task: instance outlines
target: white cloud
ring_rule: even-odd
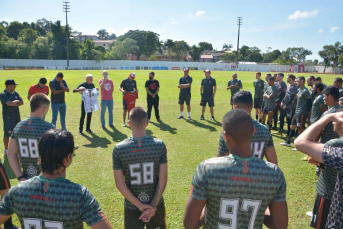
[[[110,34],[114,33],[117,37],[121,35],[123,35],[130,30],[134,30],[131,28],[123,28],[123,29],[119,31],[115,30],[112,28],[105,30]]]
[[[338,25],[337,27],[332,27],[330,30],[330,32],[334,33],[335,31],[339,29]]]
[[[322,27],[318,32],[318,33],[322,33],[323,31]]]
[[[11,22],[13,20],[10,18],[3,18],[5,19],[1,19],[1,21]]]
[[[203,16],[201,15],[205,14],[205,11],[199,11],[194,15],[199,16]]]
[[[300,18],[307,18],[316,16],[318,14],[319,10],[315,10],[311,12],[306,11],[302,12],[301,11],[297,11],[293,14],[289,15],[288,19],[291,20],[296,20]]]
[[[176,24],[177,22],[175,18],[172,18],[171,20],[171,24]]]

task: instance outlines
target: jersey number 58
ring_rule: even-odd
[[[129,165],[131,178],[131,185],[153,184],[154,182],[153,174],[154,172],[153,170],[154,166],[154,162],[147,162],[145,163],[141,163],[131,164]],[[134,180],[132,180],[132,178],[137,178]],[[137,170],[141,170],[142,171],[137,171]],[[143,176],[143,180],[142,178]]]

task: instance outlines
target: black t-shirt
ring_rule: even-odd
[[[55,94],[51,93],[51,103],[64,103],[65,101],[65,92],[63,92],[59,94]],[[54,79],[50,81],[49,86],[51,90],[62,90],[62,87],[60,87],[60,83],[57,82],[56,79]],[[61,83],[63,83],[64,87],[66,87],[68,88],[66,81],[62,79]]]
[[[134,80],[131,81],[131,83],[128,77],[127,79],[123,80],[121,84],[120,83],[120,88],[121,88],[127,92],[134,91],[134,89],[138,90],[137,89],[136,81]]]
[[[15,91],[14,91],[11,93],[10,93],[5,89],[0,95],[1,102],[2,104],[2,108],[3,120],[20,120],[20,116],[19,107],[17,106],[8,106],[6,103],[10,101],[14,101],[17,100],[22,101],[22,99],[19,94]]]
[[[93,83],[89,84],[86,83],[88,82],[83,82],[85,83],[81,83],[77,88],[72,91],[75,92],[75,90],[81,88],[79,87],[83,87],[87,89],[91,89],[95,88],[94,84]]]
[[[206,77],[202,80],[201,85],[204,86],[203,90],[203,94],[213,95],[213,89],[216,85],[216,83],[215,79],[211,77],[208,80]]]
[[[145,84],[146,89],[148,87],[149,90],[152,94],[156,93],[158,87],[160,87],[158,80],[154,80],[156,79],[152,80],[147,80]],[[150,96],[148,93],[147,96]]]
[[[186,77],[184,76],[180,78],[179,83],[180,84],[185,84],[192,83],[192,77],[189,76],[189,75]],[[188,88],[180,89],[180,93],[190,94],[191,90],[191,87]]]

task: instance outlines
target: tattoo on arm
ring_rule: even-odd
[[[151,206],[155,208],[156,207],[158,203],[161,198],[166,186],[166,184],[164,187],[160,187],[160,186],[158,183],[155,191],[155,194],[150,204]]]

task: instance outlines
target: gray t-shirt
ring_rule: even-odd
[[[286,92],[285,96],[283,100],[283,104],[285,104],[285,105],[289,103],[290,104],[286,107],[289,109],[292,109],[296,107],[296,103],[295,100],[296,102],[295,96],[297,93],[297,86],[294,82],[294,84],[288,86]],[[293,99],[294,100],[290,101],[291,98],[293,94]]]
[[[242,83],[241,80],[237,79],[235,80],[229,80],[228,85],[229,86],[238,84],[238,86],[242,87]],[[237,87],[233,87],[229,90],[231,90],[231,96],[232,96],[240,90],[241,89]]]
[[[65,92],[61,92],[63,93],[55,94],[51,93],[51,103],[64,103],[65,101]],[[50,81],[49,86],[51,90],[62,90],[62,86],[61,88],[60,83],[57,82],[56,79],[54,79]],[[61,83],[63,83],[64,87],[66,87],[68,88],[66,81],[62,79]]]

